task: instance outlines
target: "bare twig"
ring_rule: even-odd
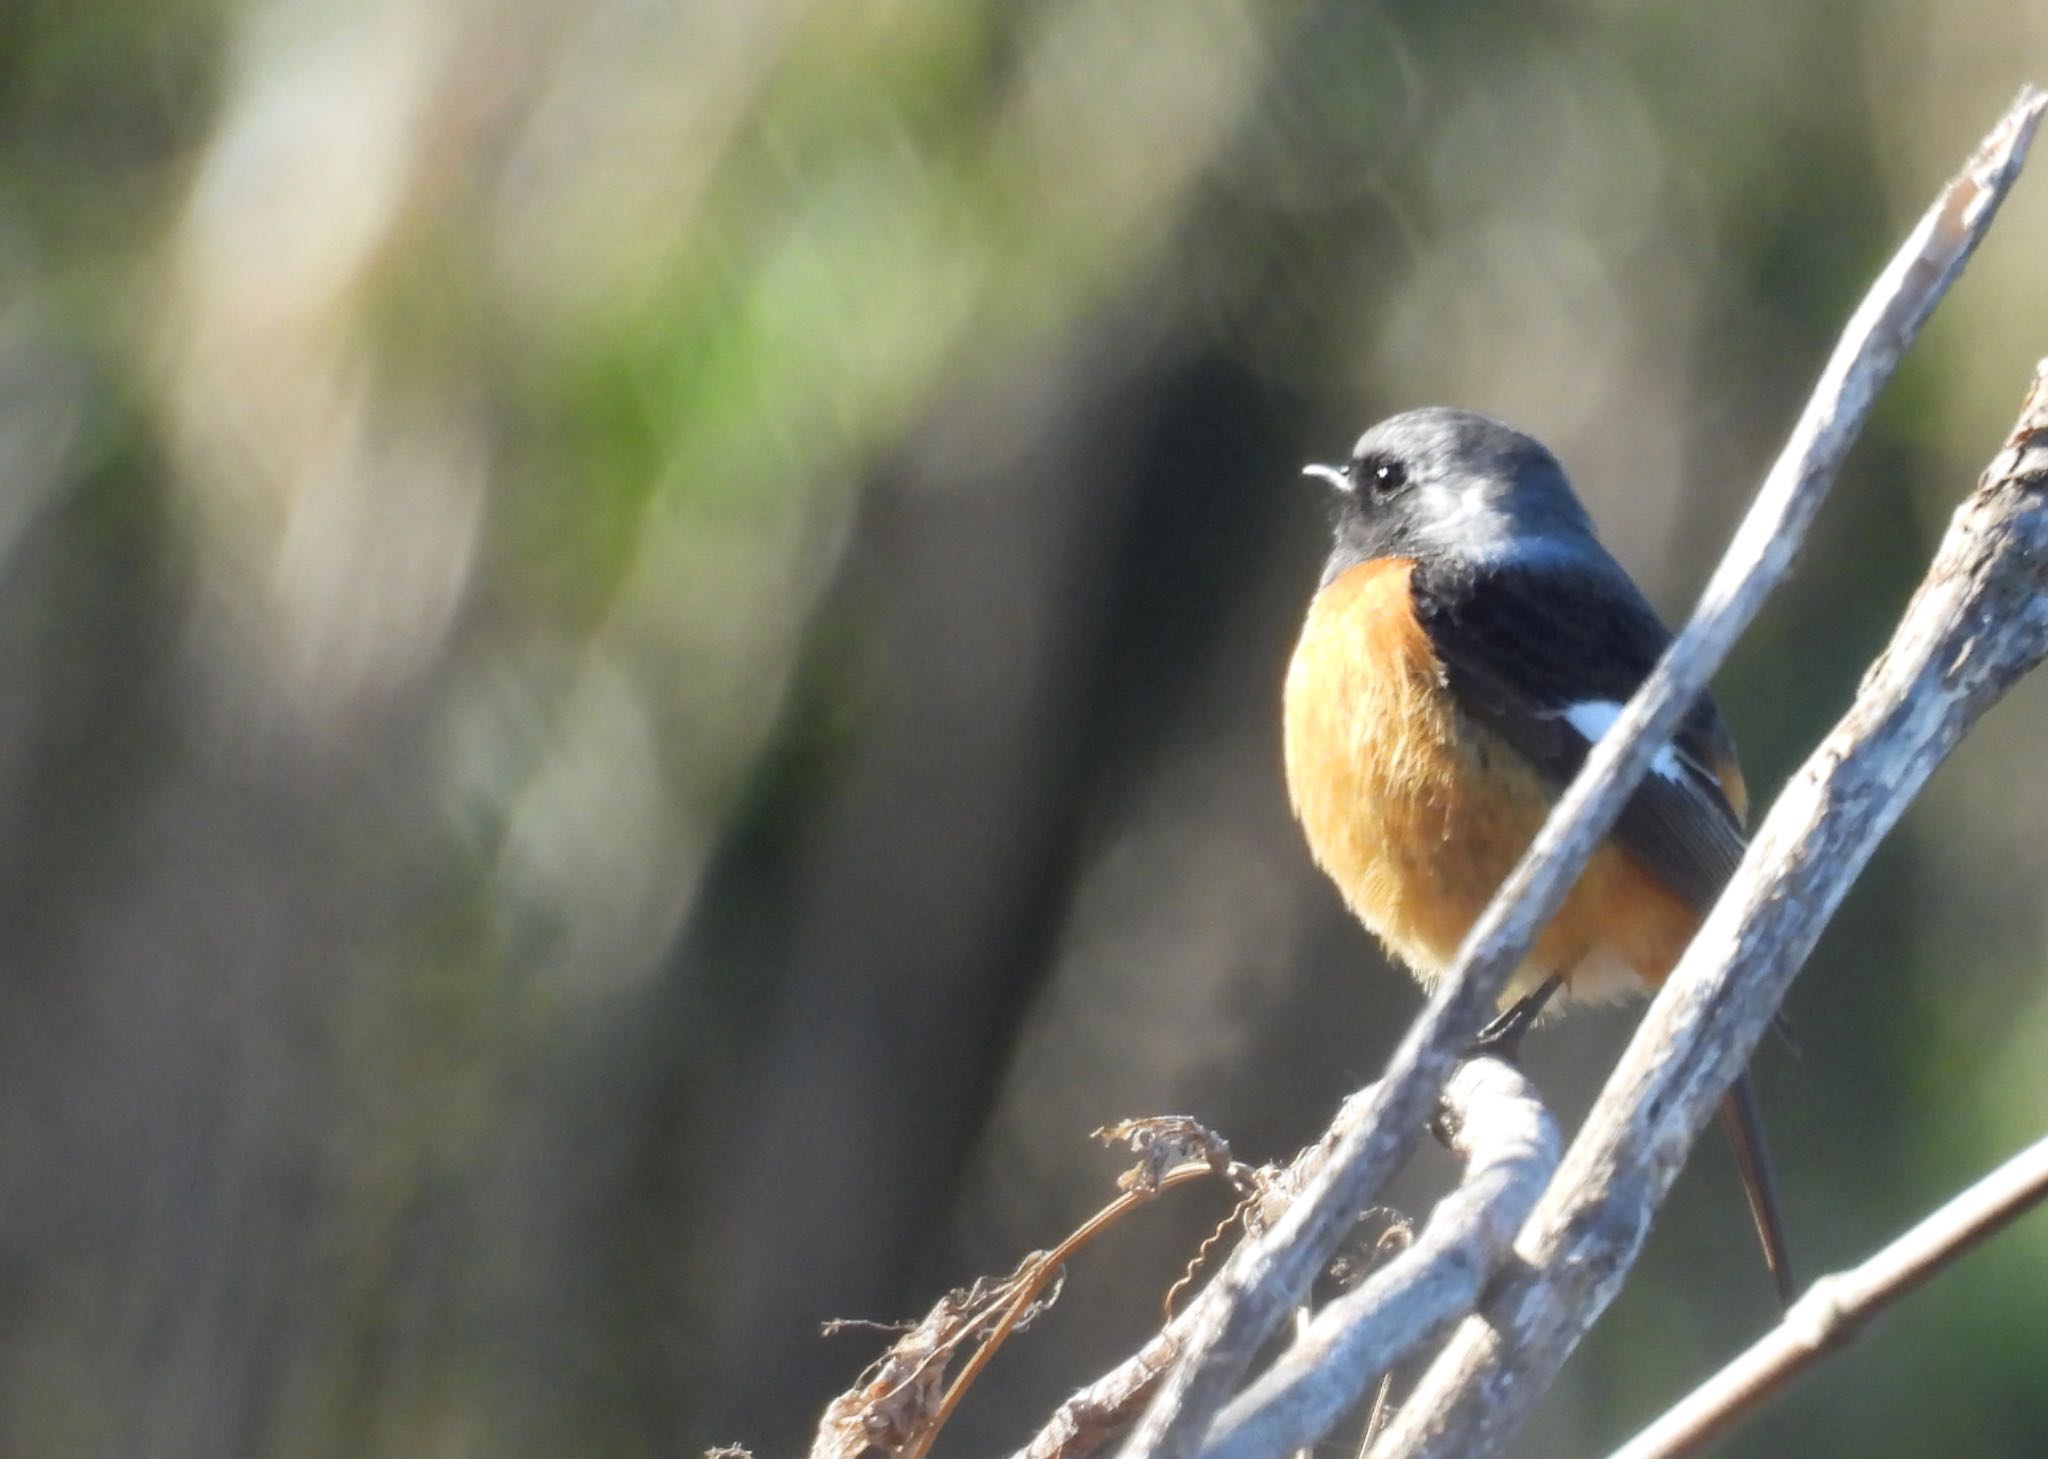
[[[1211,1159],[1206,1158],[1161,1171],[1146,1162],[1123,1178],[1124,1192],[1034,1263],[1029,1272],[1021,1274],[1001,1314],[950,1385],[929,1424],[903,1451],[901,1459],[921,1459],[975,1380],[1053,1278],[1073,1256],[1139,1206],[1171,1187],[1223,1173]]]
[[[1517,1257],[1420,1383],[1375,1452],[1377,1458],[1487,1454],[1522,1417],[1615,1293],[1697,1130],[1740,1069],[1831,914],[1875,847],[1929,775],[1986,708],[2048,651],[2048,361],[2042,363],[2011,439],[1954,519],[1930,570],[1848,713],[1787,787],[1767,817],[1729,889],[1653,1005],[1516,1246]],[[2027,120],[2039,117],[2044,97],[2028,99]]]
[[[1442,1121],[1454,1146],[1471,1160],[1470,1181],[1498,1182],[1503,1166],[1531,1182],[1525,1201],[1520,1183],[1502,1199],[1515,1201],[1524,1215],[1543,1179],[1527,1162],[1540,1159],[1545,1171],[1555,1166],[1556,1133],[1520,1072],[1490,1059],[1472,1064],[1445,1092]],[[1016,1459],[1080,1459],[1122,1430],[1151,1393],[1195,1322],[1199,1304],[1184,1311],[1128,1360],[1068,1400]],[[1370,1087],[1349,1097],[1324,1139],[1304,1151],[1286,1168],[1260,1171],[1259,1192],[1243,1211],[1251,1242],[1269,1239],[1275,1224],[1289,1206],[1309,1197],[1332,1177],[1332,1152],[1351,1122],[1370,1106]],[[1521,1214],[1507,1214],[1501,1222],[1500,1246],[1511,1240]],[[1358,1291],[1367,1290],[1391,1265],[1368,1278]],[[1452,1208],[1452,1199],[1439,1210],[1439,1220]],[[1394,1260],[1403,1261],[1416,1249],[1412,1247]]]
[[[2048,1140],[2043,1138],[1946,1203],[1857,1267],[1818,1280],[1775,1328],[1613,1454],[1610,1459],[1679,1459],[1718,1437],[1771,1399],[1814,1364],[1859,1336],[1866,1322],[2048,1197]]]
[[[1129,1358],[1091,1384],[1069,1397],[1015,1459],[1084,1459],[1125,1428],[1152,1392],[1176,1353],[1191,1318],[1191,1309],[1178,1317]]]
[[[1272,1367],[1220,1415],[1202,1452],[1205,1459],[1244,1459],[1277,1454],[1315,1442],[1355,1406],[1373,1382],[1469,1311],[1555,1168],[1560,1146],[1556,1126],[1521,1072],[1497,1060],[1481,1059],[1461,1067],[1446,1090],[1450,1145],[1469,1162],[1461,1185],[1441,1202],[1412,1244],[1351,1291],[1327,1304]]]
[[[1788,568],[1819,504],[1884,380],[1980,240],[2015,177],[2040,117],[2044,97],[2031,89],[2009,111],[1913,232],[1854,314],[1790,438],[1685,629],[1586,762],[1532,846],[1467,938],[1457,963],[1397,1048],[1368,1113],[1349,1130],[1337,1154],[1337,1179],[1287,1212],[1278,1242],[1247,1244],[1189,1312],[1198,1319],[1188,1345],[1124,1450],[1125,1459],[1187,1459],[1262,1345],[1297,1302],[1348,1226],[1349,1214],[1370,1203],[1408,1154],[1466,1039],[1492,1009],[1542,924],[1547,922],[1660,748]]]
[[[1364,1459],[1386,1425],[1392,1414],[1392,1399],[1397,1370],[1391,1366],[1381,1377],[1366,1423],[1355,1450],[1358,1459]],[[1414,1233],[1412,1224],[1390,1228],[1383,1238],[1383,1243],[1389,1236],[1399,1240],[1395,1250],[1405,1249],[1413,1243]]]
[[[1050,1251],[1029,1254],[1010,1277],[997,1282],[982,1281],[948,1294],[918,1323],[904,1325],[904,1333],[850,1390],[827,1405],[811,1450],[811,1459],[852,1459],[874,1446],[901,1459],[923,1459],[957,1406],[1006,1339],[1052,1301],[1065,1263],[1132,1211],[1172,1187],[1217,1176],[1249,1182],[1252,1172],[1229,1161],[1227,1145],[1190,1121],[1173,1118],[1129,1123],[1096,1135],[1133,1144],[1141,1163],[1118,1181],[1123,1191]],[[1198,1159],[1161,1169],[1162,1151],[1197,1150]],[[944,1380],[949,1365],[962,1349],[968,1356],[949,1384]],[[850,1325],[843,1321],[828,1325],[828,1330]]]
[[[1067,1400],[1015,1459],[1081,1459],[1124,1430],[1153,1392],[1200,1317],[1201,1305],[1196,1303],[1169,1320],[1165,1327],[1132,1356]],[[1248,1197],[1232,1215],[1251,1232],[1265,1232],[1294,1200],[1297,1193],[1326,1175],[1332,1153],[1353,1121],[1367,1108],[1374,1088],[1369,1087],[1350,1096],[1322,1140],[1299,1154],[1286,1170],[1260,1171],[1257,1194]],[[1173,1290],[1182,1290],[1185,1278]]]
[[[1363,1434],[1356,1451],[1360,1459],[1364,1459],[1383,1431],[1392,1413],[1392,1395],[1396,1373],[1390,1369],[1381,1379]]]

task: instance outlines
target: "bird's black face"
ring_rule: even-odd
[[[1472,564],[1499,563],[1545,551],[1574,551],[1583,546],[1602,556],[1589,522],[1553,456],[1539,442],[1488,417],[1465,411],[1431,408],[1398,415],[1368,430],[1359,440],[1346,467],[1306,467],[1338,489],[1334,547],[1324,581],[1359,562],[1388,556]]]

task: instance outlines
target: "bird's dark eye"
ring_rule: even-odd
[[[1406,468],[1397,460],[1382,456],[1367,456],[1354,461],[1352,465],[1352,476],[1356,485],[1378,497],[1390,496],[1401,489],[1407,482]]]

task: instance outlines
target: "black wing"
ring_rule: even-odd
[[[1575,776],[1600,729],[1597,705],[1625,705],[1659,658],[1671,636],[1620,568],[1603,564],[1485,570],[1415,568],[1412,584],[1417,614],[1445,669],[1448,685],[1464,710],[1524,756],[1558,792]],[[1745,837],[1730,795],[1739,797],[1732,740],[1710,697],[1701,695],[1672,741],[1673,759],[1644,777],[1618,819],[1614,836],[1661,880],[1703,911],[1717,898],[1741,858]]]

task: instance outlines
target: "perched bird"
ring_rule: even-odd
[[[1602,545],[1555,456],[1536,440],[1480,413],[1430,407],[1394,416],[1364,433],[1346,465],[1305,468],[1337,489],[1334,543],[1286,676],[1284,745],[1288,791],[1314,857],[1358,917],[1426,987],[1438,979],[1590,750],[1656,663],[1671,636],[1633,581]],[[1710,697],[1701,695],[1511,981],[1492,1034],[1518,1036],[1551,997],[1600,1001],[1662,984],[1738,863],[1745,844],[1746,791],[1729,732]],[[1721,1107],[1775,1287],[1788,1302],[1794,1286],[1752,1086],[1745,1073]]]

